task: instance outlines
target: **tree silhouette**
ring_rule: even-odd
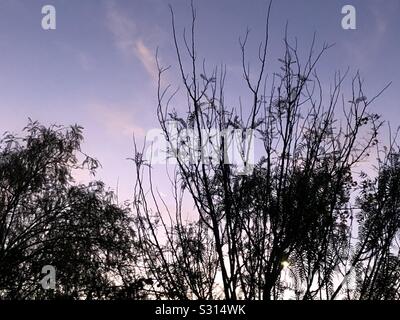
[[[155,280],[149,290],[156,298],[185,299],[198,298],[251,299],[373,299],[398,297],[398,258],[394,257],[392,246],[399,231],[396,186],[398,178],[391,169],[380,170],[376,194],[372,195],[363,190],[359,199],[362,208],[357,210],[353,198],[360,192],[355,171],[360,163],[370,158],[370,152],[378,143],[378,132],[383,123],[378,115],[370,112],[369,107],[384,90],[369,98],[364,94],[362,77],[357,72],[348,83],[349,74],[336,71],[330,91],[326,93],[316,71],[317,64],[330,46],[325,44],[318,52],[314,36],[308,53],[303,60],[295,42],[289,41],[286,29],[280,70],[272,74],[270,83],[266,77],[270,6],[267,12],[264,38],[259,47],[257,66],[252,74],[246,58],[249,32],[240,41],[244,83],[248,89],[251,105],[234,107],[226,105],[224,87],[226,72],[224,67],[207,70],[205,60],[201,63],[196,48],[195,30],[197,14],[192,2],[192,23],[189,38],[183,32],[183,45],[178,41],[174,12],[171,7],[173,39],[183,87],[188,101],[184,115],[170,106],[177,92],[171,92],[171,85],[163,86],[162,76],[170,68],[161,66],[157,60],[159,73],[157,114],[167,145],[166,154],[177,162],[176,169],[170,180],[174,190],[175,208],[168,207],[153,184],[151,157],[145,160],[135,145],[137,179],[134,202],[134,212],[145,274]],[[228,135],[236,130],[241,131],[236,147],[241,156],[239,162],[232,163]],[[257,139],[263,146],[263,155],[252,164],[249,157],[251,139]],[[193,201],[195,209],[189,220],[181,206],[186,196]],[[347,83],[350,98],[346,99],[343,88]],[[355,235],[354,228],[358,226],[360,233]],[[211,157],[205,150],[213,150]]]
[[[269,58],[269,20],[271,5],[267,9],[264,37],[259,45],[257,65],[250,70],[248,54],[249,31],[239,40],[244,84],[248,93],[247,102],[234,106],[227,104],[225,85],[227,74],[225,66],[208,69],[204,60],[200,61],[196,46],[196,11],[192,3],[192,21],[189,37],[184,30],[182,42],[177,35],[174,12],[171,7],[172,35],[182,87],[187,99],[186,110],[180,111],[170,106],[177,93],[162,80],[169,67],[163,67],[156,56],[158,71],[157,116],[166,144],[164,150],[151,143],[140,150],[134,140],[135,184],[131,201],[119,205],[113,192],[93,176],[100,163],[80,150],[83,139],[82,127],[46,126],[30,121],[21,137],[6,132],[0,141],[0,299],[212,299],[245,300],[296,299],[310,300],[323,299],[400,299],[400,150],[397,144],[397,134],[384,146],[379,135],[384,122],[369,108],[387,87],[375,95],[367,95],[363,88],[364,83],[359,73],[335,72],[328,92],[318,76],[317,67],[330,46],[324,43],[319,49],[314,35],[307,53],[300,52],[296,40],[290,41],[286,28],[278,71],[267,74]],[[171,203],[162,196],[154,182],[153,151],[162,152],[176,163],[173,170],[166,170],[172,189]],[[48,264],[56,268],[56,289],[46,290],[41,286],[42,268]],[[90,170],[94,179],[89,184],[77,184],[73,178],[73,170]],[[360,170],[366,166],[376,170],[368,174]],[[260,156],[252,158],[254,143]],[[188,203],[194,208],[187,212]]]
[[[361,209],[357,216],[359,232],[359,241],[357,245],[356,258],[354,258],[352,264],[356,277],[355,297],[362,300],[370,299],[379,300],[400,299],[400,259],[399,233],[400,229],[399,193],[400,173],[400,156],[398,147],[394,141],[390,148],[379,162],[378,174],[375,179],[365,179],[362,183],[360,196],[358,200]]]
[[[8,299],[57,298],[105,298],[119,292],[114,287],[118,284],[122,286],[128,281],[132,281],[134,274],[128,271],[133,257],[131,249],[133,233],[130,225],[129,210],[115,206],[112,193],[107,191],[103,183],[96,181],[86,185],[75,185],[71,175],[72,169],[88,169],[93,173],[99,164],[96,160],[82,153],[80,146],[83,138],[81,127],[75,126],[68,128],[57,126],[45,127],[35,122],[31,122],[24,130],[27,136],[21,137],[5,134],[0,144],[0,298]],[[43,290],[38,281],[44,276],[41,271],[45,265],[53,265],[56,269],[57,283],[56,290]],[[80,164],[78,157],[83,158]]]

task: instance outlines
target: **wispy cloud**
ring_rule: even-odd
[[[80,51],[76,53],[76,57],[78,61],[79,64],[83,70],[88,71],[92,69],[93,67],[93,59],[90,55],[85,52],[81,51]]]
[[[389,22],[388,19],[388,12],[392,12],[393,8],[392,7],[390,11],[390,6],[385,6],[385,2],[381,0],[376,0],[373,2],[369,3],[369,6],[368,6],[374,20],[373,22],[375,26],[375,33],[374,35],[376,39],[378,39],[384,35],[387,31]]]
[[[363,25],[357,22],[361,26],[357,26],[361,30],[357,29],[354,33],[360,36],[354,38],[350,41],[344,41],[343,45],[347,51],[351,61],[353,61],[364,70],[372,67],[373,65],[372,61],[381,55],[382,49],[391,34],[392,34],[391,25],[397,18],[393,13],[397,12],[399,7],[398,1],[392,1],[376,0],[369,2],[366,6],[370,19],[368,20],[363,20],[368,22],[368,25]],[[368,36],[363,36],[362,31],[367,29]]]
[[[100,124],[105,127],[107,131],[113,135],[126,136],[132,137],[133,133],[137,137],[145,137],[145,129],[135,124],[134,114],[118,107],[100,104],[96,104],[89,107],[89,111]]]
[[[107,6],[107,25],[113,36],[116,46],[123,54],[129,58],[134,57],[139,60],[149,75],[153,80],[157,79],[158,72],[154,53],[148,47],[139,36],[135,22],[125,14],[116,6],[115,2],[113,2]]]
[[[141,62],[150,76],[152,77],[152,79],[156,80],[158,76],[158,71],[154,53],[150,51],[151,50],[147,47],[146,47],[142,40],[139,39],[135,44],[135,52],[138,58]]]
[[[74,46],[70,43],[63,41],[57,41],[56,44],[60,50],[61,50],[67,53],[69,57],[71,57],[74,61],[74,63],[77,63],[82,70],[87,71],[91,70],[95,67],[96,63],[96,59],[95,58],[91,53],[80,48]]]
[[[134,21],[121,12],[118,8],[115,2],[110,2],[112,3],[108,3],[106,10],[107,10],[107,25],[114,37],[115,42],[117,46],[124,54],[129,55],[135,52],[135,35],[137,31],[136,25]]]

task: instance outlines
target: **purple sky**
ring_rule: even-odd
[[[117,0],[113,1],[91,0],[0,0],[0,131],[19,132],[26,125],[28,117],[43,123],[79,124],[85,127],[85,151],[99,159],[103,167],[97,176],[114,189],[119,179],[120,198],[128,198],[133,184],[133,166],[126,158],[132,156],[132,132],[141,139],[147,130],[156,127],[155,72],[154,56],[157,45],[162,63],[173,67],[166,80],[176,86],[180,85],[172,43],[168,0]],[[365,81],[366,93],[375,94],[391,80],[392,85],[374,107],[376,112],[381,114],[395,126],[399,124],[398,117],[400,89],[400,37],[400,0],[331,1],[309,0],[298,1],[280,0],[273,3],[270,30],[269,71],[276,71],[276,63],[282,52],[282,38],[285,25],[288,20],[290,36],[297,37],[302,48],[307,48],[315,31],[320,46],[324,41],[337,44],[324,56],[317,68],[327,88],[335,70],[350,67],[353,72],[359,69]],[[238,37],[244,34],[247,27],[251,28],[250,47],[256,48],[263,35],[267,1],[223,0],[194,1],[198,11],[197,39],[199,56],[207,58],[208,66],[225,62],[228,72],[227,95],[232,92],[230,103],[237,104],[239,95],[244,95]],[[54,5],[57,11],[57,30],[45,31],[41,28],[41,7],[47,4]],[[341,25],[341,7],[346,4],[354,5],[357,11],[357,30],[342,30]],[[190,24],[190,7],[188,1],[169,0],[175,10],[178,29]]]

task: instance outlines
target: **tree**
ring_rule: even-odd
[[[357,213],[358,235],[358,241],[348,274],[355,273],[355,288],[352,290],[355,298],[366,300],[372,299],[377,300],[395,300],[400,298],[400,247],[399,243],[400,229],[400,188],[400,159],[399,148],[395,141],[391,141],[390,147],[382,150],[377,146],[377,152],[379,156],[384,152],[383,158],[379,158],[378,174],[374,179],[365,176],[360,187],[361,191],[357,201],[361,210]],[[351,296],[349,291],[346,296]]]
[[[354,204],[351,195],[357,192],[357,179],[354,175],[354,168],[368,158],[371,148],[377,144],[378,131],[382,125],[379,115],[369,112],[369,107],[386,88],[371,98],[367,98],[363,89],[363,82],[358,72],[352,77],[348,89],[350,99],[345,99],[343,91],[349,72],[336,72],[331,90],[326,94],[316,71],[317,63],[331,46],[324,44],[318,52],[314,36],[308,53],[303,60],[295,42],[289,41],[286,29],[280,71],[273,73],[269,90],[266,78],[270,6],[267,11],[265,36],[259,47],[257,72],[251,75],[246,51],[249,31],[240,42],[244,82],[252,102],[248,107],[226,106],[224,85],[226,76],[224,67],[207,70],[205,62],[200,65],[195,41],[196,11],[192,2],[192,26],[189,40],[184,31],[182,47],[178,41],[174,13],[171,7],[173,41],[183,86],[188,99],[186,114],[179,114],[170,105],[177,91],[171,93],[171,86],[162,87],[162,76],[170,67],[162,67],[157,60],[159,73],[157,114],[167,145],[168,156],[177,160],[176,170],[170,179],[176,204],[173,213],[158,194],[153,184],[151,159],[143,159],[144,152],[136,150],[135,162],[137,177],[134,202],[134,210],[144,273],[156,279],[149,291],[157,297],[177,298],[274,299],[283,298],[288,293],[297,299],[334,299],[347,293],[347,298],[366,297],[360,288],[350,290],[349,279],[355,268],[362,269],[364,251],[371,228],[362,222],[359,241],[353,241]],[[380,251],[379,262],[374,258],[377,269],[387,275],[386,266],[394,264],[389,246],[400,227],[395,225],[389,234],[385,232],[386,244]],[[193,201],[195,208],[191,222],[184,218],[181,205],[186,193]],[[249,161],[252,139],[257,139],[263,146],[263,155],[253,164]],[[365,287],[390,279],[374,272],[373,281],[366,268],[360,275]],[[236,147],[241,156],[239,162],[233,163],[229,149],[235,130],[240,132]],[[398,287],[393,289],[386,297],[398,296]],[[369,216],[364,203],[361,215]],[[369,298],[373,298],[373,290],[369,288]],[[382,225],[374,227],[383,232]],[[393,277],[398,273],[389,272]]]
[[[130,270],[134,255],[131,242],[133,237],[128,208],[122,208],[115,204],[113,193],[108,191],[101,181],[94,181],[87,185],[75,185],[71,174],[73,169],[89,169],[93,174],[100,163],[83,153],[80,146],[83,139],[81,126],[73,126],[69,128],[54,125],[47,128],[32,120],[24,130],[27,136],[21,137],[6,133],[0,141],[0,298],[5,299],[83,298],[98,299],[116,296],[121,288],[132,283],[134,275]],[[42,288],[39,282],[43,276],[40,271],[44,265],[53,265],[56,269],[56,289],[47,291]],[[83,157],[83,161],[77,160]]]

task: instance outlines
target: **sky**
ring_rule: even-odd
[[[0,132],[8,131],[19,133],[27,123],[29,117],[44,124],[78,124],[84,127],[84,151],[100,160],[102,167],[96,176],[114,189],[118,186],[120,198],[129,198],[134,184],[134,166],[127,158],[133,156],[132,134],[141,141],[149,130],[159,127],[156,115],[156,92],[157,72],[154,53],[158,47],[160,62],[165,66],[172,65],[164,80],[176,87],[180,85],[175,53],[172,41],[171,20],[168,3],[174,8],[178,31],[190,26],[190,2],[182,0],[7,0],[0,0]],[[359,70],[365,82],[365,92],[374,95],[392,80],[392,85],[373,107],[374,112],[381,114],[395,126],[399,125],[400,69],[400,0],[350,0],[344,1],[296,0],[278,0],[272,4],[267,72],[276,71],[277,61],[283,51],[282,40],[286,23],[291,38],[297,37],[300,49],[307,49],[315,31],[318,45],[325,43],[335,44],[322,59],[317,69],[327,89],[336,70],[346,70],[349,66],[352,73]],[[238,40],[248,28],[251,30],[249,48],[257,49],[258,43],[263,37],[267,0],[198,0],[193,2],[197,10],[196,36],[199,56],[206,59],[209,67],[223,63],[227,66],[227,93],[230,104],[237,105],[239,96],[245,95]],[[356,30],[344,30],[341,25],[343,5],[352,4],[356,9]],[[43,16],[41,10],[44,5],[53,5],[56,10],[56,30],[43,30],[41,23]],[[168,184],[160,183],[159,188],[163,194],[168,191]],[[77,180],[86,180],[86,175],[77,175]]]

